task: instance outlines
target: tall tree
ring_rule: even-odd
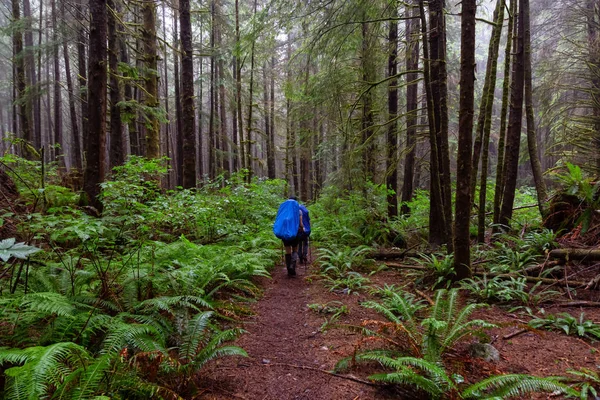
[[[54,69],[53,67],[54,81],[54,142],[57,146],[55,151],[55,155],[58,159],[59,165],[64,166],[63,149],[62,109],[61,78],[61,74],[59,52],[59,43],[58,14],[56,8],[56,0],[51,0],[51,7],[53,30],[53,43],[52,48]]]
[[[158,89],[158,75],[157,71],[158,65],[157,40],[156,31],[156,7],[155,0],[144,0],[142,5],[143,25],[142,29],[143,33],[142,38],[143,48],[145,91],[144,102],[147,109],[145,115],[146,121],[146,156],[149,158],[156,158],[160,157],[160,134],[158,114],[159,112]]]
[[[190,0],[179,0],[179,10],[182,52],[181,68],[182,72],[181,81],[182,104],[183,155],[183,188],[191,188],[196,186],[196,169],[195,126],[194,93],[193,53],[190,11]]]
[[[515,60],[512,72],[512,85],[508,129],[506,137],[506,143],[504,163],[504,180],[502,200],[498,222],[501,226],[509,226],[509,222],[512,217],[518,171],[523,108],[524,80],[524,39],[523,2],[526,0],[519,0],[519,4],[517,28],[517,44],[515,50]]]
[[[89,132],[86,143],[86,149],[87,159],[84,177],[84,190],[87,195],[89,203],[96,207],[101,213],[102,205],[98,197],[100,190],[100,183],[104,181],[106,170],[104,155],[106,148],[107,74],[106,62],[107,54],[107,0],[90,0],[89,4],[91,20],[90,22],[88,74],[89,82],[89,91],[95,95],[89,97]]]
[[[476,0],[462,0],[461,34],[461,61],[459,119],[459,129],[457,163],[457,181],[455,205],[456,213],[454,221],[454,267],[456,274],[456,279],[461,280],[471,276],[470,263],[470,237],[471,183],[472,161],[472,141],[475,73],[475,36]]]
[[[26,100],[26,80],[25,67],[23,53],[23,35],[21,27],[21,20],[19,0],[12,0],[13,38],[13,62],[14,66],[16,91],[15,104],[19,104],[18,109],[18,119],[21,137],[28,142],[32,142],[31,125],[29,112]],[[24,154],[30,158],[33,156],[27,149]]]
[[[33,39],[31,5],[29,0],[23,0],[24,37],[24,60],[28,86],[30,94],[26,98],[28,113],[33,112],[31,120],[32,124],[32,140],[35,148],[41,147],[41,116],[40,109],[39,92],[35,67],[35,63]],[[43,6],[43,1],[40,1],[40,10]]]
[[[121,80],[119,74],[118,65],[120,54],[120,40],[118,36],[118,23],[117,18],[120,18],[120,9],[119,0],[107,0],[107,4],[109,8],[108,17],[108,56],[109,78],[110,126],[110,140],[109,163],[110,168],[123,164],[124,160],[123,141],[123,132],[119,102],[121,101]]]
[[[527,138],[530,162],[533,174],[534,182],[536,190],[539,210],[541,215],[545,217],[546,211],[547,191],[543,177],[541,164],[538,152],[537,139],[534,114],[533,100],[532,77],[531,42],[530,9],[529,0],[524,0],[522,4],[523,8],[520,12],[523,14],[524,36],[524,84],[527,131]]]
[[[80,132],[77,119],[76,102],[73,84],[72,80],[70,59],[68,41],[66,33],[63,33],[63,38],[62,43],[65,69],[65,73],[69,102],[69,110],[71,126],[71,131],[73,146],[72,150],[74,167],[81,171],[82,167],[81,146]],[[61,11],[62,21],[66,20],[65,7],[64,1],[61,4]]]
[[[406,52],[406,119],[406,156],[404,166],[404,171],[402,191],[402,213],[406,214],[411,211],[406,203],[412,200],[414,189],[414,175],[416,144],[416,139],[418,96],[418,82],[419,76],[418,72],[420,48],[419,47],[419,32],[420,28],[419,9],[413,5],[414,1],[406,5],[406,13],[409,18],[406,19],[406,37],[408,46]]]
[[[88,101],[87,78],[86,55],[86,49],[85,24],[79,23],[77,29],[77,43],[78,65],[78,76],[79,96],[81,100],[81,128],[83,143],[87,143],[88,131]],[[83,10],[84,0],[77,0],[76,5],[76,16],[79,21],[85,21],[84,12]]]
[[[497,232],[503,193],[504,181],[504,169],[505,165],[504,158],[505,152],[507,121],[506,117],[508,113],[510,88],[511,82],[511,67],[513,62],[512,47],[515,35],[514,34],[516,14],[516,0],[510,0],[509,17],[507,31],[507,38],[505,52],[502,103],[500,118],[500,125],[498,145],[497,167],[495,184],[495,188],[493,212],[493,232]]]
[[[253,119],[253,113],[254,103],[253,99],[254,87],[255,52],[255,43],[256,41],[253,37],[250,52],[250,67],[249,90],[248,115],[247,123],[246,146],[246,155],[247,159],[246,166],[248,173],[247,179],[249,183],[253,177],[252,152],[252,141]],[[254,0],[253,11],[253,16],[256,16],[257,10],[257,0]]]
[[[486,76],[482,98],[482,104],[480,108],[478,122],[477,130],[482,129],[482,161],[479,198],[478,223],[478,241],[483,244],[485,236],[487,184],[490,136],[492,121],[493,104],[495,97],[495,87],[498,59],[500,41],[504,19],[504,0],[498,0],[494,15],[495,24],[493,28],[491,41],[489,46],[488,63],[489,67],[486,70]],[[474,153],[473,162],[473,170],[476,171],[477,158]],[[475,194],[474,185],[472,185],[472,193]]]
[[[398,196],[398,127],[397,119],[398,109],[398,90],[397,67],[398,45],[398,25],[397,21],[398,11],[395,1],[391,8],[388,37],[388,59],[387,74],[390,79],[388,85],[388,117],[387,144],[388,149],[386,183],[388,188],[387,203],[388,217],[391,218],[398,216],[398,206],[397,202]]]

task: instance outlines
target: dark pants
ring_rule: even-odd
[[[307,260],[308,258],[309,242],[309,235],[301,234],[299,240],[298,249],[298,253],[299,257],[303,260]]]

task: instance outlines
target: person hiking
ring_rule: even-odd
[[[298,258],[298,245],[300,241],[301,234],[304,232],[304,228],[300,206],[295,196],[290,196],[290,198],[282,203],[279,207],[273,228],[274,235],[282,240],[285,250],[285,260],[287,272],[289,276],[296,276],[296,266]]]
[[[300,237],[298,252],[299,257],[302,264],[306,265],[308,261],[309,243],[309,237],[311,233],[310,218],[308,209],[302,204],[299,204],[299,207],[302,214],[303,228],[303,232]]]

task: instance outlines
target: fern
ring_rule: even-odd
[[[517,374],[493,376],[470,386],[461,393],[464,398],[500,398],[504,399],[539,392],[557,392],[573,396],[577,396],[578,392],[559,381],[565,378],[557,377],[552,377],[544,378],[527,375]]]

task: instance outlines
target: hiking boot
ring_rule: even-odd
[[[286,267],[288,276],[295,276],[296,274],[295,267],[296,263],[294,260],[293,256],[291,254],[287,254],[285,255]]]

